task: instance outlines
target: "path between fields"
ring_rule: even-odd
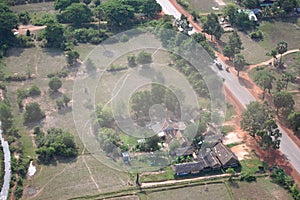
[[[213,175],[209,176],[199,177],[188,179],[176,180],[172,180],[156,182],[152,182],[142,183],[141,187],[144,188],[156,186],[171,184],[177,183],[181,183],[193,181],[200,180],[206,180],[214,178],[222,178],[232,176],[229,174],[221,174],[219,175]],[[236,175],[239,175],[239,173],[236,173]]]
[[[226,5],[224,1],[222,0],[215,0],[216,3],[220,6],[225,6]]]

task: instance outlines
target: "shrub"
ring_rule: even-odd
[[[55,92],[59,91],[57,90],[60,89],[62,85],[62,81],[57,77],[53,77],[49,82],[49,84],[48,84],[51,90]]]
[[[128,56],[127,57],[128,65],[131,67],[135,67],[137,65],[136,62],[136,56],[134,55],[130,55]]]
[[[251,32],[250,35],[251,39],[258,40],[262,40],[263,39],[263,35],[261,31],[259,30],[256,32]]]
[[[31,96],[37,96],[41,94],[41,91],[38,86],[34,85],[30,87],[28,91],[28,95]]]
[[[137,62],[138,63],[143,65],[144,64],[150,64],[152,61],[152,57],[151,53],[150,53],[143,51],[139,53],[136,60]]]
[[[251,182],[256,181],[256,176],[252,175],[249,173],[242,173],[240,180],[243,181]]]
[[[21,75],[15,74],[17,75],[9,75],[5,77],[5,80],[8,81],[15,81],[19,82],[24,81],[26,80],[26,76],[25,75]]]
[[[106,70],[109,71],[118,71],[127,69],[127,66],[117,65],[112,65]]]
[[[126,42],[130,39],[129,38],[126,34],[122,34],[122,36],[120,38],[120,42]]]

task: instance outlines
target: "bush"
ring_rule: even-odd
[[[51,73],[47,75],[48,78],[52,78],[56,76],[59,78],[63,78],[67,77],[69,72],[68,71],[67,69],[64,69],[58,72],[52,73]]]
[[[263,39],[263,35],[261,31],[259,30],[256,32],[251,32],[250,35],[251,39],[258,40],[262,40]]]
[[[252,175],[249,173],[242,173],[241,176],[240,180],[243,181],[251,182],[256,181],[256,176]]]
[[[28,91],[28,95],[31,96],[37,96],[41,94],[41,91],[38,86],[34,85],[30,87]]]
[[[25,81],[26,80],[26,76],[25,75],[21,75],[15,74],[17,75],[9,75],[5,77],[5,80],[9,82],[10,81],[14,81],[18,82]]]
[[[112,65],[106,70],[109,71],[119,71],[127,69],[127,66],[116,65]]]
[[[62,81],[57,77],[53,77],[49,82],[49,84],[48,84],[51,90],[55,92],[59,91],[57,90],[60,89],[62,85]]]
[[[150,64],[152,61],[152,57],[151,53],[150,53],[143,51],[139,53],[136,60],[137,62],[138,63],[143,65],[144,64]]]
[[[126,42],[130,39],[129,38],[126,34],[122,34],[122,36],[120,38],[120,42]]]

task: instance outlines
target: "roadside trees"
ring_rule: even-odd
[[[274,105],[276,109],[276,113],[278,114],[280,110],[284,116],[288,116],[293,110],[294,108],[295,102],[291,93],[284,91],[280,91],[282,92],[276,92],[274,95],[273,99]]]
[[[238,78],[239,76],[240,71],[244,69],[246,62],[243,55],[241,54],[237,54],[234,59],[234,66],[236,71],[238,72],[237,74]]]
[[[247,107],[246,111],[243,112],[242,116],[241,127],[243,130],[248,132],[252,137],[256,138],[261,147],[265,150],[267,150],[271,148],[274,149],[278,149],[280,146],[280,140],[282,136],[282,134],[279,130],[277,125],[272,115],[272,111],[269,109],[268,105],[259,103],[260,102],[251,102]]]
[[[71,23],[76,26],[80,26],[83,23],[91,22],[92,12],[89,7],[84,4],[80,3],[73,3],[70,5],[63,11],[57,16],[59,21],[63,23]]]
[[[215,38],[215,39],[219,40],[221,36],[224,31],[220,24],[219,23],[218,16],[216,14],[212,13],[207,15],[207,18],[203,25],[203,31],[208,34],[211,35],[211,40],[213,40],[213,35]]]
[[[269,72],[262,70],[261,70],[257,72],[254,77],[254,81],[261,87],[263,88],[263,100],[265,97],[265,93],[267,89],[270,94],[270,92],[272,88],[272,84],[275,79],[274,76],[272,76]]]
[[[227,45],[223,48],[223,51],[224,55],[230,59],[234,58],[236,54],[241,53],[239,52],[243,49],[242,45],[242,42],[237,32],[235,30],[229,37],[229,41]]]

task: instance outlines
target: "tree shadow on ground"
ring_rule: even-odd
[[[243,86],[249,89],[253,89],[253,87],[252,83],[248,80],[242,77],[238,77],[239,83]]]

